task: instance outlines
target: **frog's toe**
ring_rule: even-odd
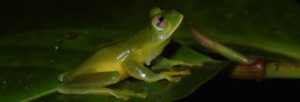
[[[166,77],[166,78],[168,81],[177,83],[178,82],[181,80],[181,77]]]
[[[136,95],[134,96],[141,98],[146,98],[147,94],[148,93],[136,93]]]
[[[125,100],[127,100],[131,97],[145,98],[147,95],[147,93],[137,93],[130,90],[115,90],[110,94],[117,98]]]
[[[182,71],[178,71],[175,75],[190,75],[191,74],[190,70],[186,70]]]
[[[169,71],[160,73],[160,74],[168,76],[172,76],[185,75],[190,75],[191,74],[190,70],[185,70],[181,71]]]
[[[190,70],[184,70],[182,71],[169,71],[160,73],[160,75],[164,76],[164,78],[171,82],[179,82],[181,79],[180,75],[190,75],[191,74]]]
[[[127,101],[130,97],[125,95],[113,94],[112,94],[114,97]]]

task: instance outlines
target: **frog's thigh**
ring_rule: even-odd
[[[78,88],[81,87],[87,87],[91,86],[104,87],[109,85],[114,84],[118,82],[120,78],[120,74],[117,72],[98,72],[100,73],[89,74],[78,76],[74,78],[71,80],[64,81],[62,84],[63,84],[63,86]]]
[[[105,85],[106,86],[117,83],[118,82],[120,78],[120,74],[117,72],[100,72],[102,73],[98,73],[89,75],[84,75],[81,77],[77,77],[76,80],[68,81],[70,82],[65,82],[58,88],[58,92],[62,93],[63,94],[91,94],[108,95],[112,95],[118,98],[120,98],[126,100],[131,96],[139,97],[143,98],[147,95],[143,93],[134,93],[133,91],[127,90],[116,90],[108,88],[105,88]]]
[[[135,78],[149,82],[152,82],[164,79],[166,79],[170,81],[176,82],[180,80],[180,77],[173,77],[171,76],[182,75],[189,75],[190,73],[190,71],[189,70],[179,71],[168,71],[162,72],[158,74],[155,73],[144,66],[144,65],[133,60],[128,59],[124,61],[123,66],[125,70],[126,70],[128,74]]]

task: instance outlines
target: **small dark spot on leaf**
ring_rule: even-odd
[[[79,37],[79,33],[75,32],[68,32],[66,35],[66,39],[71,40],[77,39]]]

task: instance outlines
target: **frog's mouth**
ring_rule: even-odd
[[[171,31],[172,35],[179,26],[183,20],[184,16],[182,14],[178,13],[179,14],[177,23],[174,24],[174,29]],[[175,12],[176,12],[176,11],[175,10]]]
[[[184,16],[180,13],[174,10],[173,11],[172,10],[170,14],[172,14],[168,16],[171,16],[168,18],[173,18],[170,20],[174,22],[168,22],[172,24],[169,24],[174,27],[170,30],[172,31],[169,31],[169,33],[166,38],[169,38],[176,30],[180,25],[182,23]]]

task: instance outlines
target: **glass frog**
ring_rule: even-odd
[[[171,40],[171,36],[181,23],[183,19],[183,15],[178,12],[174,10],[168,11],[161,10],[160,8],[153,8],[150,12],[151,19],[147,26],[135,34],[124,41],[100,48],[94,53],[90,57],[75,68],[62,74],[59,78],[61,84],[57,89],[59,93],[66,94],[77,94],[79,95],[84,94],[111,95],[117,98],[128,100],[131,96],[145,98],[148,93],[137,93],[130,90],[120,90],[108,88],[107,86],[117,83],[129,77],[148,82],[154,82],[165,79],[171,82],[178,82],[181,78],[175,76],[182,75],[189,75],[191,71],[187,70],[183,70],[179,71],[170,70],[158,73],[153,72],[153,71],[145,66],[145,64],[149,65],[153,59],[160,55],[166,46]]]

